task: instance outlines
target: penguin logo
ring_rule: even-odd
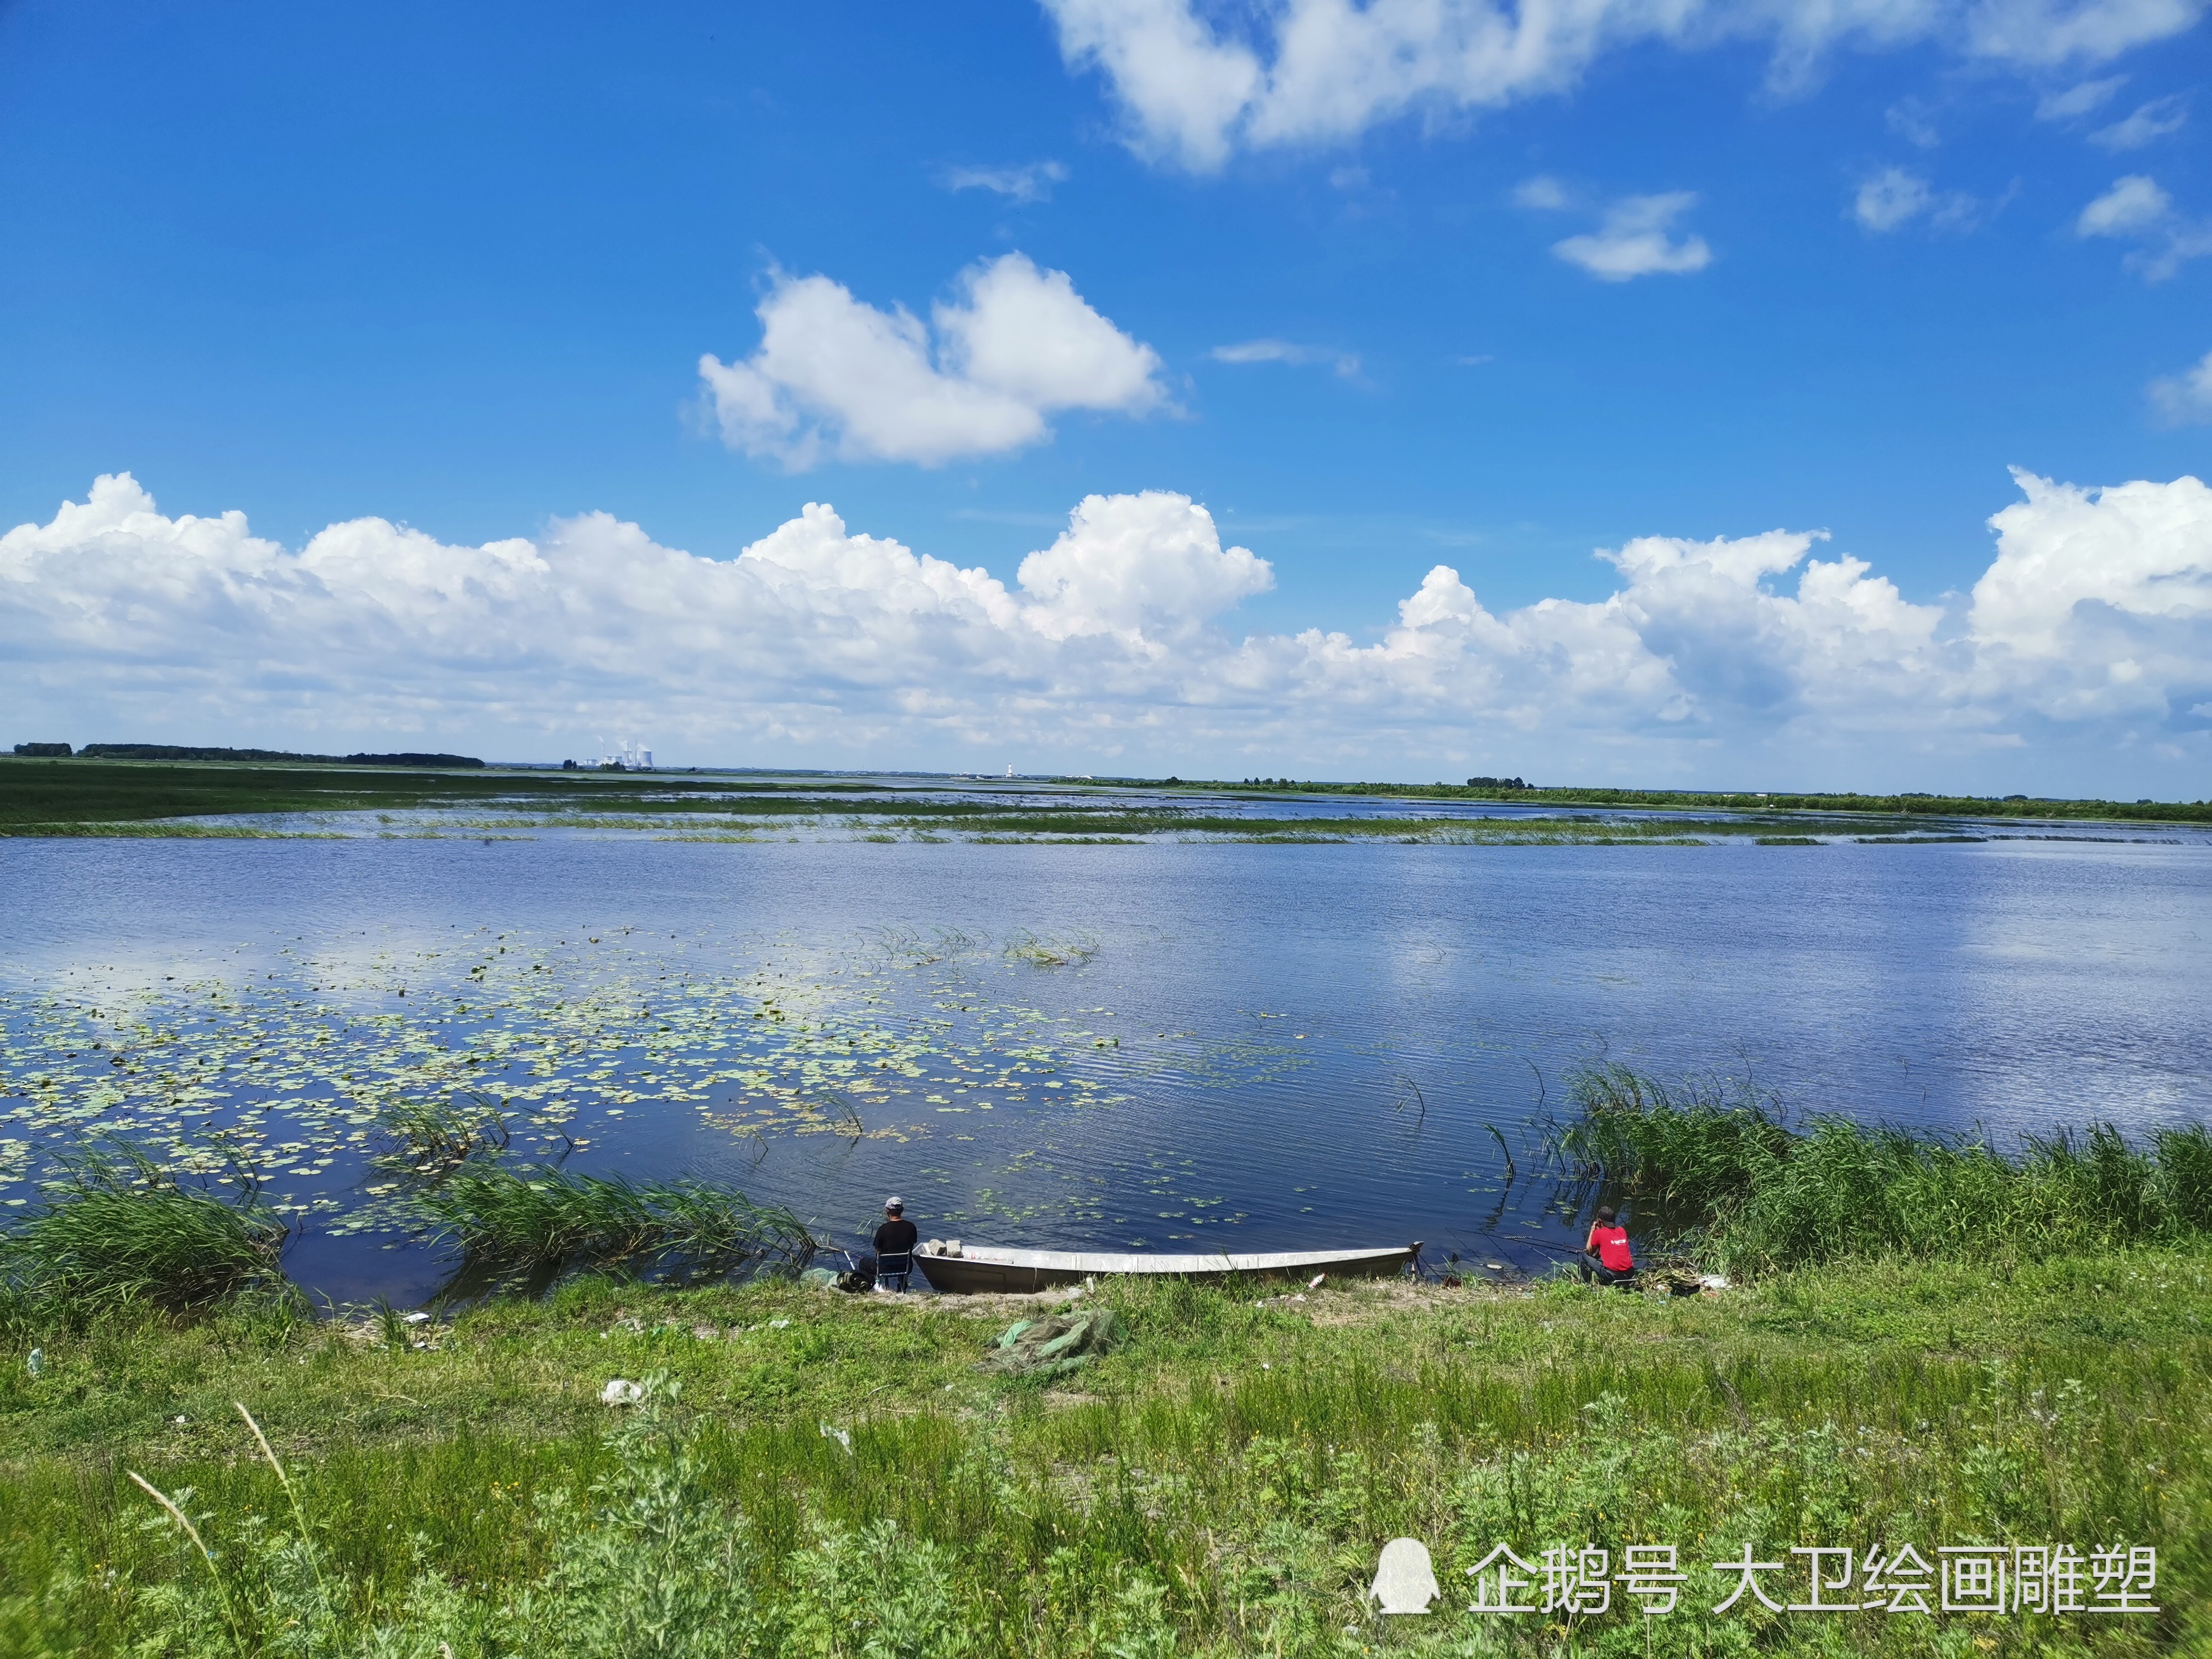
[[[1428,1550],[1420,1541],[1406,1536],[1389,1540],[1383,1547],[1370,1594],[1385,1615],[1426,1614],[1430,1602],[1441,1594]]]

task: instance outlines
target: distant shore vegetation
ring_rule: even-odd
[[[501,835],[540,830],[625,831],[703,841],[747,841],[802,832],[867,841],[932,840],[1103,842],[1188,838],[1283,843],[1376,841],[1483,844],[1628,844],[1750,838],[1800,846],[1811,838],[1894,842],[2033,832],[2033,825],[2212,824],[2212,804],[1896,794],[1680,792],[1530,786],[1516,776],[1424,785],[1248,779],[1236,781],[925,778],[823,773],[567,770],[489,766],[472,757],[406,752],[333,757],[99,744],[73,754],[32,754],[69,745],[24,744],[0,763],[0,836],[246,836],[327,833]],[[1329,800],[1431,804],[1454,811],[1316,811]],[[1517,810],[1488,816],[1467,806],[1493,802]],[[1298,802],[1297,812],[1267,811],[1269,801]],[[342,814],[386,814],[373,825]]]

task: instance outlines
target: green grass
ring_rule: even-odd
[[[50,760],[0,757],[0,835],[66,835],[74,824],[103,835],[117,824],[205,816],[416,810],[497,805],[556,812],[586,807],[595,812],[635,815],[672,811],[728,811],[732,802],[750,811],[820,811],[822,798],[897,796],[874,785],[826,778],[798,785],[757,779],[671,775],[483,771],[462,772],[214,763]],[[700,799],[677,804],[670,799],[678,790]]]
[[[2009,1267],[1899,1260],[1770,1276],[1750,1290],[1685,1300],[1542,1287],[1327,1287],[1298,1305],[1184,1285],[1107,1287],[1133,1340],[1059,1390],[989,1380],[975,1366],[1012,1310],[841,1296],[777,1284],[679,1292],[592,1279],[424,1328],[422,1350],[362,1327],[228,1313],[189,1327],[148,1317],[46,1333],[45,1370],[0,1373],[0,1652],[57,1654],[499,1654],[1329,1655],[1382,1650],[1529,1655],[2179,1654],[2212,1644],[2212,1261],[2197,1246],[2057,1254]],[[1993,1541],[2156,1544],[2163,1613],[2145,1620],[1711,1615],[1724,1584],[1706,1569],[1743,1542],[1848,1547]],[[1669,1619],[1486,1621],[1462,1614],[1465,1569],[1501,1540],[1532,1557],[1547,1545],[1674,1541],[1693,1573],[1685,1609]],[[1358,1601],[1382,1540],[1407,1534],[1430,1544],[1449,1602],[1431,1620],[1373,1620]],[[657,1405],[624,1414],[597,1403],[606,1378],[659,1376]],[[216,1557],[210,1566],[126,1470],[178,1499]],[[299,1511],[239,1415],[250,1407],[289,1475]]]
[[[2212,1134],[2203,1124],[2154,1129],[2142,1145],[2131,1145],[2110,1124],[2027,1139],[2010,1155],[1981,1138],[1952,1138],[1820,1114],[1793,1122],[1774,1102],[1722,1083],[1692,1084],[1673,1091],[1620,1066],[1585,1071],[1572,1084],[1578,1115],[1550,1129],[1553,1149],[1574,1175],[1607,1181],[1652,1206],[1639,1231],[1661,1237],[1679,1235],[1712,1265],[1748,1273],[1891,1254],[2006,1261],[2051,1251],[2190,1239],[2212,1231]]]
[[[539,1273],[638,1261],[696,1274],[723,1274],[753,1264],[771,1263],[792,1272],[806,1266],[816,1247],[803,1224],[781,1206],[756,1205],[734,1189],[686,1179],[637,1182],[618,1176],[578,1175],[547,1166],[518,1170],[481,1161],[457,1167],[416,1195],[415,1205],[430,1219],[437,1236],[459,1246],[478,1269]]]
[[[116,1143],[82,1152],[58,1170],[36,1206],[0,1236],[0,1327],[30,1323],[40,1304],[56,1306],[79,1322],[144,1304],[173,1313],[198,1312],[253,1290],[284,1291],[279,1261],[289,1231],[284,1221],[260,1202],[252,1173],[234,1162],[219,1169],[234,1189],[225,1195],[212,1183],[166,1173],[138,1149]]]

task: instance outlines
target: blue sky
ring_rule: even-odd
[[[2083,498],[2081,531],[2022,523],[2016,564],[2032,574],[2061,543],[2134,547],[2133,576],[2053,589],[2160,638],[2109,650],[2094,696],[2071,635],[2057,678],[2014,672],[2025,650],[1969,599],[2000,551],[1984,520],[2021,500],[2008,467],[2087,490],[2203,474],[2212,434],[2212,204],[2198,0],[1872,4],[1839,39],[1809,40],[1790,6],[1688,6],[1689,30],[1655,40],[1632,8],[1592,0],[1596,38],[1504,56],[1420,36],[1373,74],[1330,51],[1297,82],[1290,31],[1333,21],[1322,0],[1189,13],[1182,0],[1062,0],[1040,6],[154,8],[27,3],[0,9],[0,525],[21,525],[11,702],[72,737],[334,743],[359,720],[520,755],[636,738],[684,760],[1431,776],[1450,766],[1676,780],[2209,793],[2202,659],[2212,533],[2193,497]],[[252,645],[204,605],[126,648],[55,622],[161,591],[162,530],[90,600],[64,590],[88,568],[55,509],[126,471],[169,522],[234,511],[294,556],[326,526],[374,518],[465,550],[605,513],[666,548],[724,562],[822,501],[848,530],[1015,582],[1085,496],[1185,495],[1271,574],[1138,564],[1159,591],[1045,629],[1057,653],[1008,668],[859,626],[879,672],[817,657],[766,665],[764,701],[630,661],[532,702],[527,654],[464,663],[431,641],[455,621],[380,599],[408,699],[362,714],[374,664],[307,687],[285,656],[328,657],[303,611]],[[1460,642],[1448,684],[1356,664],[1359,691],[1273,648],[1313,629],[1378,651],[1439,563],[1495,618],[1550,599],[1598,606],[1635,586],[1594,550],[1781,531],[1828,532],[1804,556],[1852,556],[1932,616],[1892,714],[1838,714],[1850,684],[1786,660],[1766,693],[1721,690],[1728,642],[1638,625],[1671,684],[1492,672],[1558,645]],[[766,307],[838,285],[854,305],[912,313],[929,373],[954,375],[959,348],[932,308],[996,319],[967,275],[1018,252],[999,338],[1011,362],[1051,356],[1051,330],[1081,322],[1097,351],[1025,391],[971,440],[853,437],[883,365],[832,363],[789,313],[805,386],[762,356]],[[744,365],[801,439],[716,423],[701,356]],[[1143,690],[1058,647],[1093,637],[1176,672]],[[1760,565],[1730,589],[1790,597],[1803,567]],[[1795,613],[1773,653],[1826,653]],[[1237,53],[1271,82],[1236,104]],[[1471,31],[1492,15],[1461,0],[1441,11]]]

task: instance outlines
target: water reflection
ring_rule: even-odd
[[[858,1232],[893,1189],[908,1196],[926,1231],[1024,1243],[1115,1248],[1291,1248],[1425,1238],[1437,1249],[1529,1267],[1577,1237],[1520,1137],[1578,1063],[1607,1057],[1665,1074],[1738,1069],[1802,1107],[2012,1135],[2102,1116],[2134,1127],[2202,1116],[2212,1101],[2212,848],[2193,843],[1720,847],[704,845],[573,837],[528,842],[5,842],[0,852],[12,908],[5,964],[6,1139],[37,1143],[123,1122],[168,1135],[243,1126],[284,1160],[278,1188],[313,1211],[293,1271],[334,1297],[422,1293],[440,1264],[391,1233],[349,1234],[374,1199],[361,1101],[380,1090],[481,1084],[510,1097],[537,1152],[576,1140],[574,1168],[726,1178],[836,1234]],[[1045,963],[1006,945],[1080,940]]]

